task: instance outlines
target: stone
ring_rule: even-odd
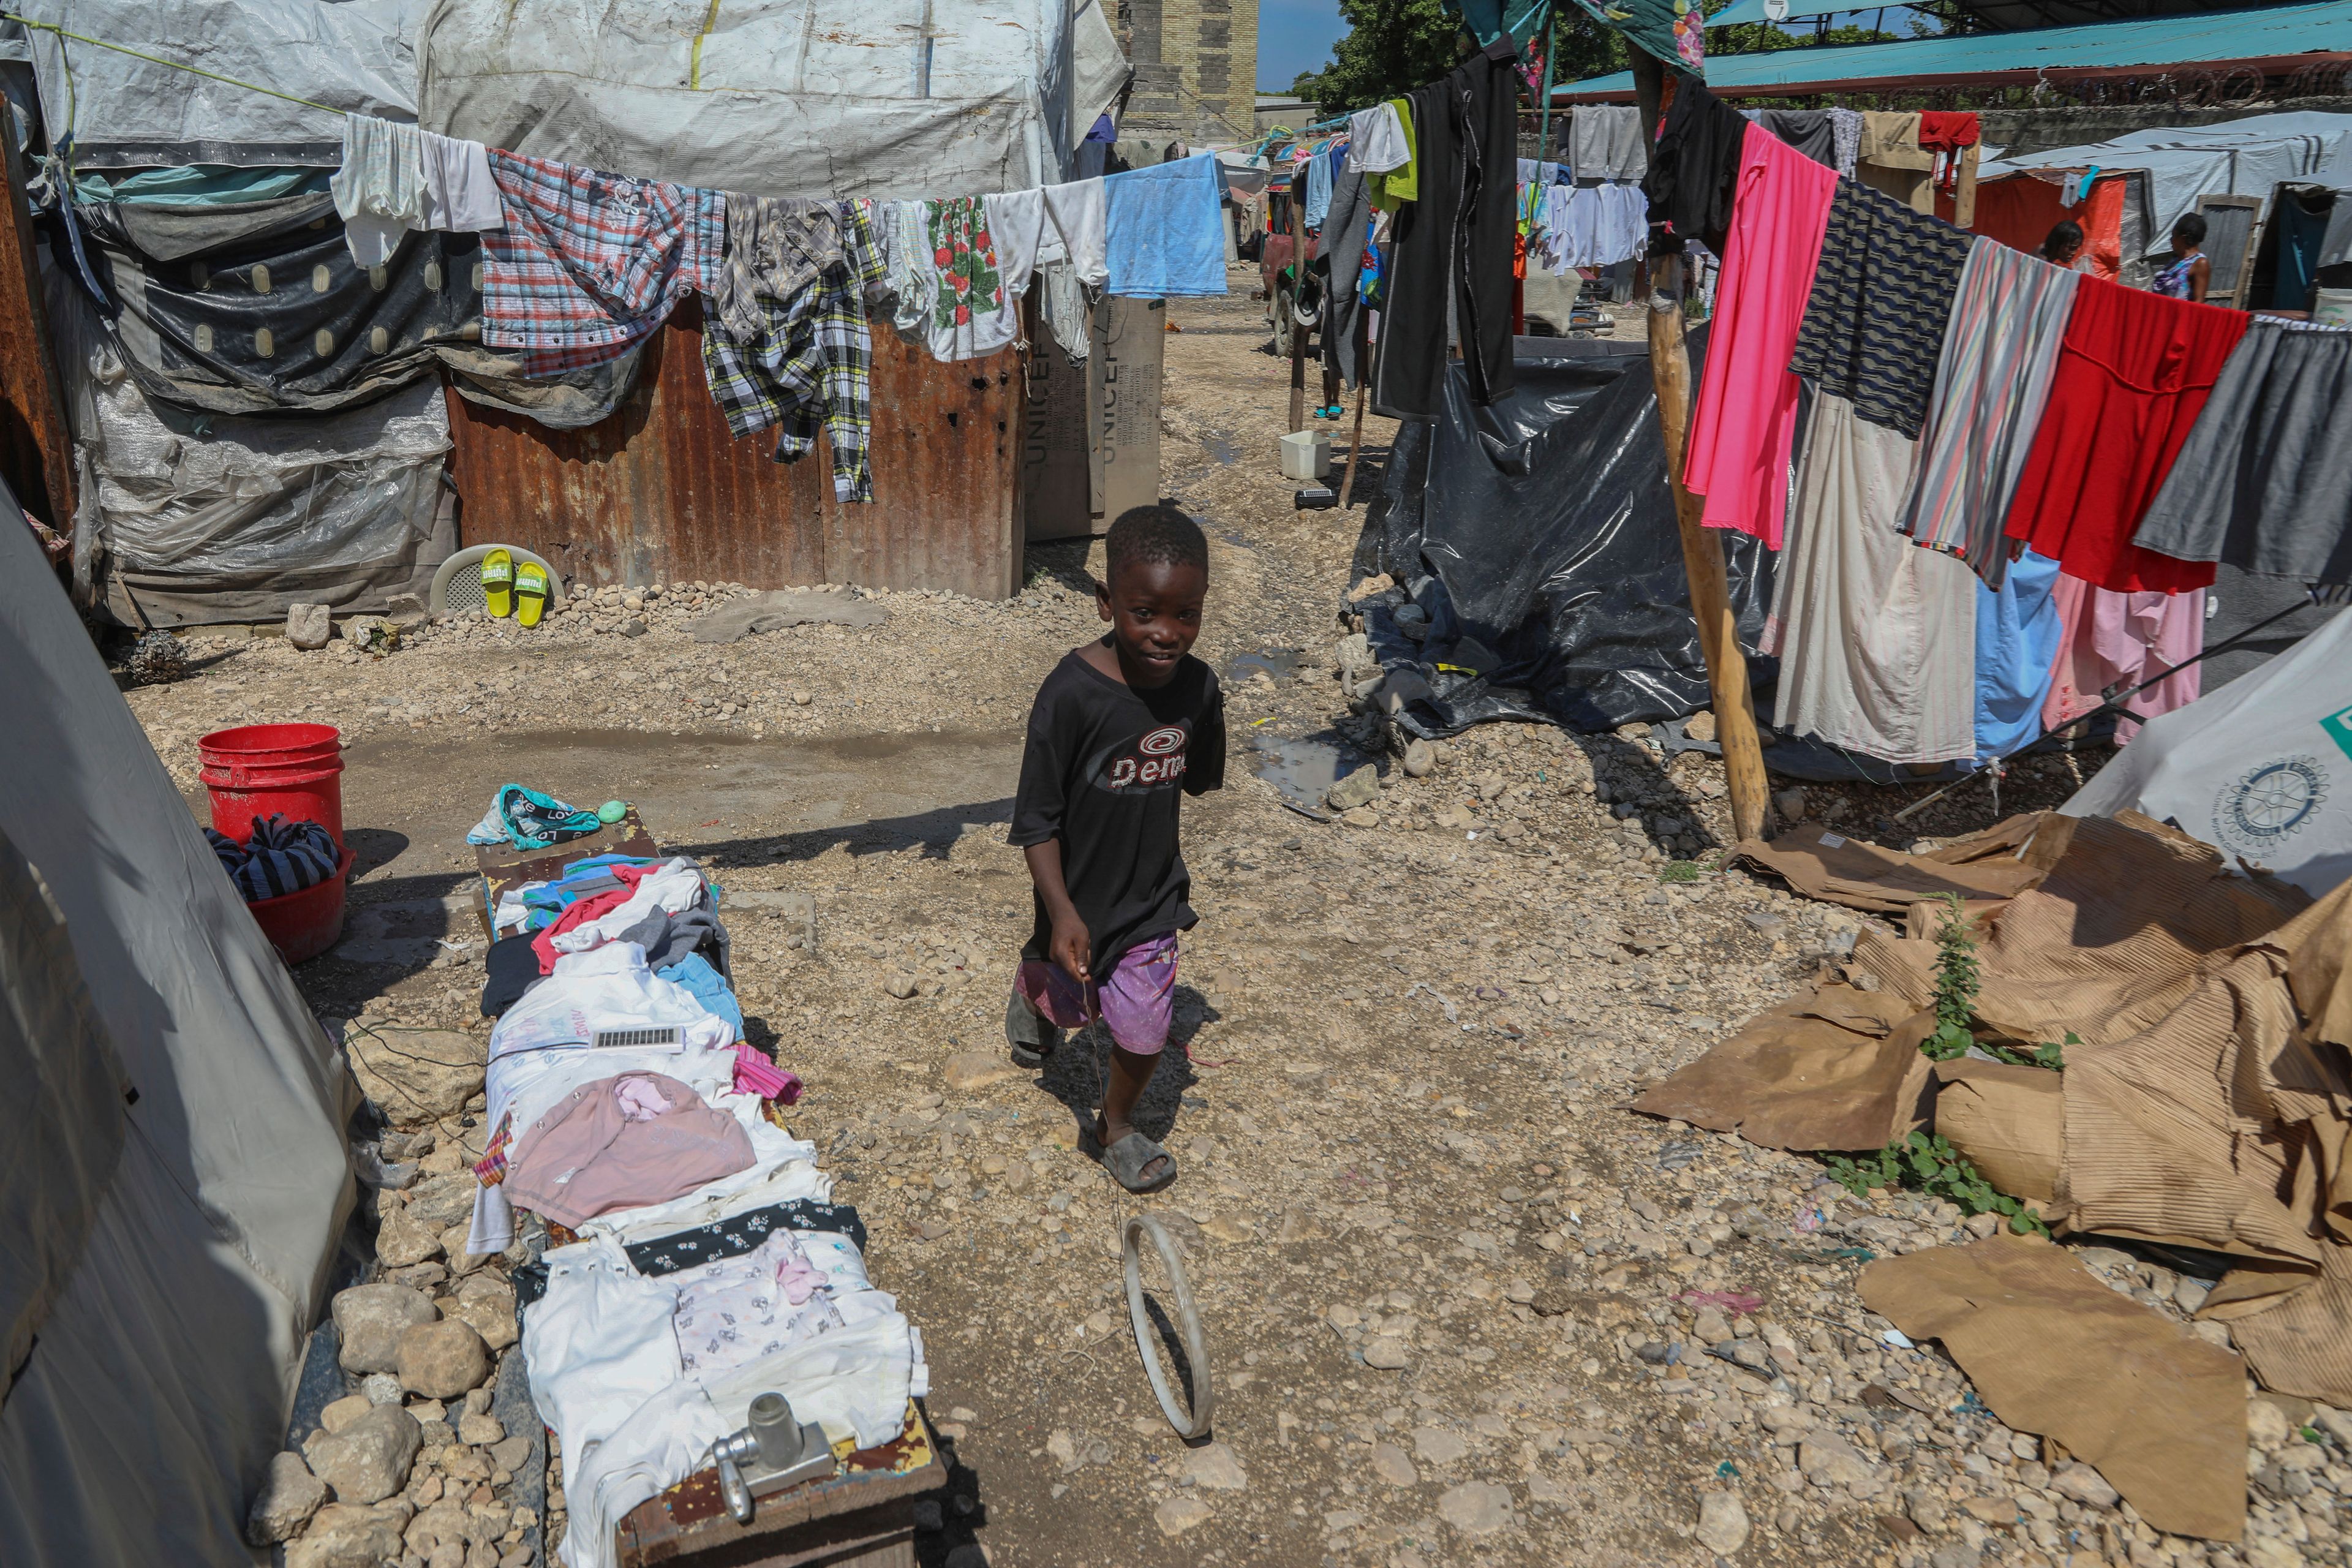
[[[1373,1337],[1366,1345],[1363,1352],[1365,1364],[1376,1370],[1399,1371],[1411,1366],[1411,1359],[1405,1342],[1401,1338],[1391,1334]]]
[[[1775,793],[1772,799],[1774,808],[1785,821],[1792,824],[1804,820],[1807,805],[1807,794],[1802,788],[1791,788]]]
[[[434,1398],[455,1398],[481,1384],[489,1375],[492,1362],[482,1336],[468,1324],[456,1320],[415,1325],[402,1331],[398,1344],[397,1369],[404,1388]]]
[[[299,1453],[282,1451],[274,1457],[261,1489],[250,1504],[246,1529],[246,1539],[252,1547],[267,1547],[291,1539],[328,1500],[328,1487],[314,1475]]]
[[[285,623],[284,637],[290,646],[307,651],[314,651],[324,647],[332,636],[332,624],[330,607],[324,605],[295,604],[289,606]]]
[[[460,1030],[402,1030],[396,1035],[353,1026],[345,1029],[341,1043],[362,1090],[397,1129],[404,1131],[425,1127],[462,1113],[469,1099],[484,1090],[487,1038]]]
[[[349,1288],[336,1294],[330,1310],[340,1341],[339,1363],[344,1370],[361,1373],[390,1372],[397,1367],[399,1336],[410,1327],[435,1321],[440,1314],[430,1300],[421,1292],[395,1285],[370,1284]]]
[[[1276,1238],[1281,1244],[1326,1239],[1328,1233],[1319,1217],[1312,1211],[1301,1207],[1286,1210],[1279,1226]]]
[[[1210,1507],[1197,1498],[1188,1495],[1179,1495],[1161,1502],[1154,1511],[1154,1521],[1164,1536],[1174,1538],[1206,1521],[1213,1514]]]
[[[1375,1476],[1391,1486],[1402,1487],[1415,1485],[1420,1479],[1417,1469],[1411,1458],[1401,1447],[1390,1443],[1375,1443],[1372,1447],[1370,1458],[1370,1468]]]
[[[394,1501],[370,1507],[339,1502],[324,1506],[311,1521],[307,1533],[286,1548],[286,1568],[380,1568],[383,1563],[400,1562],[404,1551],[403,1531],[411,1511],[405,1503]]]
[[[1412,1435],[1416,1455],[1422,1461],[1441,1465],[1454,1462],[1465,1457],[1468,1451],[1468,1445],[1456,1435],[1440,1428],[1423,1426],[1415,1429]]]
[[[1359,828],[1370,828],[1378,826],[1381,820],[1377,812],[1368,805],[1355,807],[1339,813],[1339,820],[1343,825]]]
[[[376,1241],[377,1257],[389,1268],[404,1268],[442,1257],[444,1249],[440,1235],[403,1207],[388,1208],[380,1221]]]
[[[2267,1450],[2284,1443],[2292,1434],[2293,1427],[2284,1411],[2271,1400],[2256,1397],[2249,1401],[2247,1417],[2248,1440],[2252,1445]]]
[[[498,1468],[510,1472],[520,1471],[530,1457],[531,1450],[531,1438],[526,1434],[514,1434],[489,1447],[489,1458]]]
[[[1377,770],[1372,764],[1367,763],[1340,778],[1326,791],[1325,803],[1334,810],[1343,812],[1369,805],[1379,795],[1379,777]]]
[[[1706,1307],[1699,1310],[1694,1321],[1693,1331],[1695,1337],[1700,1343],[1710,1347],[1721,1343],[1733,1338],[1731,1325],[1719,1310],[1713,1307]]]
[[[2105,1510],[2116,1508],[2119,1499],[2119,1492],[2093,1467],[2080,1462],[2071,1462],[2058,1468],[2052,1477],[2051,1489],[2083,1506]]]
[[[458,1440],[470,1447],[486,1447],[499,1443],[506,1437],[505,1426],[494,1416],[468,1412],[460,1416],[457,1429]]]
[[[462,1221],[470,1221],[478,1185],[470,1169],[430,1177],[416,1184],[407,1195],[406,1210],[416,1221],[438,1232]]]
[[[918,981],[916,975],[904,972],[897,972],[887,977],[883,984],[883,989],[893,998],[903,1000],[912,998],[917,994]]]
[[[1416,738],[1407,743],[1402,763],[1402,770],[1408,777],[1418,778],[1426,776],[1435,769],[1437,757],[1434,748],[1425,740]]]
[[[1699,1542],[1718,1556],[1729,1557],[1738,1553],[1749,1537],[1751,1523],[1740,1498],[1736,1492],[1707,1492],[1701,1496],[1699,1515],[1695,1534]]]
[[[493,1352],[514,1343],[519,1336],[516,1317],[515,1293],[510,1284],[492,1273],[478,1273],[466,1278],[446,1314],[471,1325]]]
[[[1711,710],[1702,709],[1690,716],[1685,724],[1685,731],[1686,737],[1693,742],[1710,742],[1717,739],[1717,719]]]
[[[362,1378],[362,1395],[371,1405],[401,1405],[406,1397],[406,1391],[402,1387],[396,1373],[390,1372],[378,1372]],[[394,1354],[396,1360],[396,1341]]]
[[[1516,1522],[1510,1492],[1505,1486],[1472,1480],[1442,1493],[1437,1505],[1438,1514],[1444,1521],[1465,1535],[1480,1535],[1508,1528]]]
[[[320,1419],[320,1427],[331,1434],[338,1432],[373,1406],[375,1403],[362,1394],[352,1394],[330,1403],[321,1409]]]
[[[415,1418],[397,1406],[378,1405],[335,1434],[314,1435],[306,1446],[305,1456],[313,1473],[331,1487],[341,1502],[365,1505],[380,1502],[403,1489],[422,1443],[422,1430]]]
[[[1184,1460],[1184,1474],[1193,1486],[1216,1490],[1241,1490],[1246,1487],[1246,1475],[1233,1449],[1223,1442],[1212,1442],[1189,1452]]]
[[[1251,1240],[1255,1235],[1255,1222],[1240,1216],[1217,1215],[1199,1224],[1200,1233],[1214,1240],[1230,1246]]]
[[[942,1066],[942,1078],[947,1089],[960,1092],[970,1092],[1029,1076],[1025,1070],[1015,1066],[1006,1058],[993,1053],[974,1051],[951,1054]]]
[[[1820,1486],[1831,1487],[1874,1479],[1874,1471],[1853,1447],[1842,1439],[1823,1433],[1807,1436],[1799,1446],[1799,1468],[1807,1479]]]

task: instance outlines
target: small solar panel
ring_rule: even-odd
[[[592,1047],[599,1049],[613,1048],[662,1049],[675,1052],[683,1050],[682,1029],[677,1026],[647,1026],[597,1030],[592,1037]]]

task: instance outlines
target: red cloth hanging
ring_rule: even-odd
[[[2185,562],[2137,547],[2129,542],[2250,320],[2244,313],[2165,298],[2086,276],[2077,292],[2042,420],[2003,531],[2059,563],[2066,574],[2113,592],[2153,591],[2178,594],[2212,584],[2214,563]]]
[[[1921,111],[1918,146],[1924,151],[1954,153],[1979,143],[1980,133],[1979,114],[1968,111]]]

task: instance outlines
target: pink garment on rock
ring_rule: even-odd
[[[1744,135],[1731,223],[1689,436],[1684,479],[1688,490],[1704,497],[1703,521],[1758,537],[1775,551],[1781,547],[1800,382],[1788,369],[1814,278],[1838,174],[1752,122]]]
[[[2104,590],[2074,576],[2060,574],[2053,595],[2062,627],[2053,680],[2042,710],[2043,731],[2054,731],[2101,707],[2107,686],[2131,687],[2202,651],[2206,595],[2203,588],[2175,595],[2149,591],[2121,593]],[[2196,700],[2201,690],[2201,665],[2190,665],[2126,700],[2126,710],[2139,719],[2151,719]],[[2134,718],[2120,718],[2115,743],[2126,744],[2140,728]]]
[[[744,1171],[755,1163],[748,1134],[731,1114],[708,1105],[688,1084],[659,1074],[635,1073],[585,1083],[541,1117],[514,1144],[504,1184],[509,1202],[575,1230],[595,1216],[623,1208],[669,1202],[715,1180]],[[667,1109],[645,1120],[633,1119],[625,1104],[646,1104],[631,1081],[642,1079]]]
[[[761,1099],[777,1100],[788,1106],[796,1102],[803,1090],[803,1081],[794,1074],[776,1067],[766,1055],[747,1042],[738,1041],[735,1046],[737,1057],[733,1086],[738,1092],[751,1093]]]

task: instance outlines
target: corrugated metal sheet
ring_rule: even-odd
[[[1796,91],[1813,84],[1925,84],[2047,70],[2072,76],[2146,70],[2149,67],[2248,62],[2289,69],[2304,54],[2352,52],[2352,0],[2330,0],[2321,4],[2137,19],[2070,26],[1841,47],[1803,47],[1753,54],[1710,57],[1706,63],[1706,85],[1721,95]],[[1555,102],[1633,95],[1631,72],[1621,72],[1555,89]]]
[[[773,433],[735,440],[707,387],[701,357],[699,302],[688,301],[647,347],[635,393],[608,420],[577,431],[560,431],[448,395],[455,449],[450,465],[463,501],[463,542],[509,542],[531,549],[580,584],[730,580],[762,589],[835,581],[877,587],[941,589],[986,597],[1009,597],[1016,584],[1021,381],[1015,351],[971,363],[940,363],[881,324],[874,330],[872,502],[847,506],[835,501],[826,448],[792,465],[773,462]]]

